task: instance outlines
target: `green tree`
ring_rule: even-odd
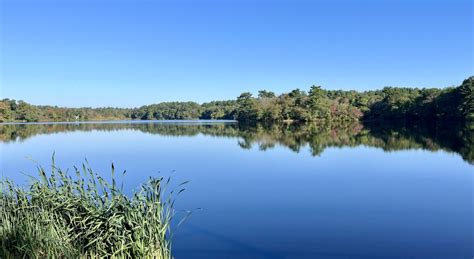
[[[462,99],[461,100],[461,104],[459,105],[459,109],[466,120],[473,121],[474,121],[474,76],[463,81],[462,85],[458,88],[461,94]]]
[[[314,85],[310,88],[308,101],[310,112],[310,120],[326,120],[330,119],[331,115],[329,104],[329,100],[320,86],[316,86]]]
[[[236,118],[241,121],[255,121],[259,120],[259,116],[258,111],[256,106],[256,102],[255,98],[253,98],[251,93],[247,92],[244,92],[237,98],[237,102],[238,106],[236,114]]]
[[[276,97],[275,93],[271,91],[261,90],[258,93],[258,97],[261,98],[274,98]]]
[[[18,105],[16,109],[17,117],[16,119],[20,121],[33,122],[35,122],[39,120],[39,113],[37,108],[33,106],[32,106],[27,103],[23,101],[18,101]]]

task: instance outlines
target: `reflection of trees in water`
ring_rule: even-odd
[[[371,128],[371,135],[383,141],[386,146],[381,148],[387,151],[409,149],[421,149],[434,151],[441,150],[460,154],[464,160],[472,164],[474,163],[474,124],[461,124],[452,122],[447,125],[443,125],[430,123],[406,124],[394,124],[392,123],[383,125],[379,124],[365,126]]]
[[[0,142],[22,141],[35,135],[79,131],[110,131],[133,130],[153,134],[169,136],[194,136],[199,134],[216,137],[232,137],[239,138],[238,145],[243,148],[248,149],[256,145],[263,151],[278,146],[284,146],[298,153],[305,146],[309,146],[313,155],[320,155],[327,147],[353,147],[362,145],[380,148],[386,151],[417,149],[436,151],[440,150],[459,153],[468,163],[474,163],[474,137],[473,126],[459,125],[453,123],[446,127],[435,124],[421,123],[417,124],[389,123],[378,124],[368,123],[363,124],[357,123],[340,125],[322,124],[257,124],[249,125],[233,123],[87,123],[83,124],[20,124],[0,125]]]

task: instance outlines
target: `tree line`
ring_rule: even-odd
[[[345,121],[368,120],[393,120],[400,119],[417,120],[421,119],[430,120],[474,120],[474,76],[464,80],[460,86],[441,89],[435,88],[406,88],[386,87],[381,90],[367,91],[363,92],[336,90],[325,90],[318,86],[312,86],[307,93],[298,89],[278,96],[271,92],[260,90],[257,97],[253,97],[251,93],[243,93],[237,99],[236,119],[240,121],[283,121],[287,120],[296,121]]]
[[[245,122],[271,122],[292,121],[305,122],[324,121],[347,122],[362,120],[396,120],[400,119],[415,120],[459,120],[474,121],[474,77],[469,77],[459,87],[437,88],[414,88],[386,87],[381,90],[366,91],[362,92],[341,90],[326,90],[319,86],[311,86],[307,92],[297,89],[278,95],[271,91],[261,90],[256,96],[248,92],[243,93],[234,100],[220,101],[214,101],[201,104],[194,102],[165,102],[134,108],[115,108],[111,107],[101,108],[68,108],[53,106],[44,106],[32,105],[25,102],[8,99],[0,100],[0,122],[72,121],[99,120],[167,120],[200,119],[227,119]]]

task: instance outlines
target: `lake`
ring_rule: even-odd
[[[178,199],[178,210],[193,210],[192,215],[176,230],[173,240],[173,251],[176,258],[470,258],[474,255],[473,193],[474,175],[474,134],[472,129],[452,124],[446,127],[434,125],[351,124],[342,126],[324,125],[244,125],[229,121],[123,121],[125,122],[9,124],[0,124],[0,175],[25,184],[29,175],[36,175],[37,162],[45,167],[50,165],[53,151],[58,165],[64,169],[81,164],[87,159],[92,168],[106,178],[110,176],[111,162],[120,171],[126,170],[123,187],[129,193],[151,176],[171,176],[175,184],[188,180],[187,188]]]

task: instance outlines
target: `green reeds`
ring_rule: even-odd
[[[170,223],[175,213],[173,207],[175,198],[183,189],[174,194],[171,192],[166,199],[162,195],[169,180],[150,178],[139,190],[128,198],[123,192],[123,187],[117,187],[114,167],[112,163],[112,183],[105,180],[84,164],[81,169],[74,167],[74,177],[55,166],[53,157],[53,166],[49,174],[42,167],[38,167],[40,177],[26,187],[18,186],[10,180],[0,179],[0,258],[100,258],[104,257],[161,258],[171,258]]]

